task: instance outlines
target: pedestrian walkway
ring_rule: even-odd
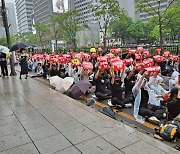
[[[161,154],[176,154],[180,153],[171,147],[124,124],[114,120],[104,115],[90,107],[88,107],[83,104],[57,92],[45,85],[31,78],[19,80],[18,76],[14,77],[0,78],[0,154],[36,154],[40,153],[45,154],[49,154],[53,153],[60,154],[120,154],[124,153],[127,154],[138,154],[142,153],[147,154],[152,154],[156,153]]]

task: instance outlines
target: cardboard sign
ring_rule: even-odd
[[[136,60],[141,60],[142,59],[142,55],[137,53],[135,53],[135,56]]]
[[[157,63],[161,63],[164,59],[165,58],[159,55],[157,55],[153,57]]]
[[[72,65],[76,67],[77,66],[81,66],[81,64],[79,60],[80,59],[72,59]]]
[[[147,74],[145,75],[150,76],[157,76],[160,71],[161,67],[160,69],[160,66],[154,66],[150,67],[144,69],[147,71]]]
[[[118,48],[116,50],[115,48],[115,53],[118,53],[116,54],[121,53],[122,53],[122,49]]]
[[[88,69],[92,70],[93,68],[93,64],[90,62],[84,62],[83,61],[82,66],[84,69]]]
[[[111,63],[115,61],[119,61],[121,59],[119,58],[121,57],[117,56],[110,59],[110,61]]]
[[[90,52],[94,53],[92,52],[96,52],[96,49],[95,48],[91,48],[90,51]]]
[[[85,60],[89,60],[90,59],[90,55],[86,53],[85,54],[84,52],[83,57]]]
[[[99,68],[102,70],[108,70],[109,68],[109,66],[107,62],[102,62],[99,64]]]
[[[113,48],[111,49],[110,50],[111,53],[115,53],[116,49]]]
[[[146,50],[143,52],[144,56],[149,57],[151,56],[149,51],[147,50]]]
[[[125,65],[123,61],[121,60],[117,61],[116,61],[112,63],[112,64],[114,71],[124,70],[125,69]]]
[[[154,65],[154,60],[150,58],[143,60],[144,68],[151,67]]]
[[[97,56],[97,53],[93,53],[91,54],[92,58],[97,58],[98,54]]]
[[[131,58],[127,59],[124,59],[124,64],[128,66],[132,64],[133,63],[133,59]]]
[[[155,55],[160,55],[161,54],[161,50],[163,49],[160,48],[156,48],[155,53],[157,54]]]
[[[103,51],[102,48],[98,48],[98,52],[102,52]]]
[[[100,57],[97,57],[98,62],[107,62],[107,57],[103,56],[98,56]]]
[[[166,50],[165,52],[164,50],[163,57],[165,58],[169,58],[170,56],[170,51]]]
[[[172,58],[173,62],[178,62],[179,60],[179,59],[178,55],[172,55]]]
[[[144,64],[141,62],[137,62],[135,68],[137,70],[144,70]]]
[[[105,55],[108,57],[106,58],[110,59],[114,57],[115,56],[111,53],[109,53]]]

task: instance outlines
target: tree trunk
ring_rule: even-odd
[[[162,23],[160,15],[159,18],[159,29],[160,41],[160,45],[159,43],[160,47],[161,48],[162,48],[163,42],[163,38],[162,27]]]

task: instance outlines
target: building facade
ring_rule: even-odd
[[[19,32],[21,33],[28,32],[32,32],[32,16],[31,18],[33,11],[33,0],[15,0],[16,11],[17,15],[18,27]]]
[[[15,9],[14,3],[5,3],[5,4],[7,11],[7,16],[9,27],[9,31],[11,35],[13,35],[17,34],[17,25]],[[1,24],[0,27],[0,37],[5,37],[5,27],[4,29],[3,24]],[[3,19],[1,18],[0,18],[1,21]]]
[[[154,9],[158,10],[158,8],[160,5],[160,9],[159,10],[162,11],[164,10],[168,7],[169,3],[173,0],[160,0],[156,2],[155,2],[151,0],[148,1],[148,2]],[[147,22],[152,16],[152,15],[146,12],[140,12],[139,17],[142,22]]]

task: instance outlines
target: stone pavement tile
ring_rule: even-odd
[[[140,142],[137,142],[126,147],[120,150],[127,154],[137,154],[141,153],[144,154],[142,153],[147,154],[167,154],[167,153],[147,143],[143,141],[138,141]]]
[[[17,114],[29,112],[35,111],[35,109],[31,106],[29,104],[27,105],[22,106],[18,107],[15,107],[12,109],[15,114]]]
[[[63,121],[59,120],[57,123],[57,121],[55,122],[49,121],[61,132],[63,132],[75,129],[79,127],[82,127],[83,125],[77,121],[72,118],[70,120],[64,119]]]
[[[15,133],[24,131],[23,127],[22,126],[19,122],[15,123],[11,123],[0,127],[0,137],[3,136],[13,134]]]
[[[1,117],[0,118],[0,127],[8,124],[14,123],[18,123],[18,119],[14,116],[16,115],[9,115],[11,116]]]
[[[113,122],[109,122],[102,120],[100,121],[99,119],[98,121],[91,123],[87,125],[86,126],[90,129],[95,132],[99,135],[106,133],[111,132],[117,129],[118,129],[117,124],[116,126]]]
[[[7,107],[0,105],[0,117],[2,117],[9,116],[14,114],[10,108],[11,107],[5,106]]]
[[[172,153],[175,154],[178,153],[176,154],[180,153],[180,152],[170,146],[169,146],[161,141],[158,140],[153,138],[153,136],[149,136],[138,131],[134,133],[139,137],[139,138],[155,147],[159,149],[168,153]]]
[[[17,147],[18,146],[23,145],[27,143],[31,143],[31,141],[28,136],[25,132],[19,132],[21,133],[17,133],[6,136],[0,137],[0,152],[7,150],[11,148]]]
[[[27,132],[33,141],[36,141],[40,139],[46,138],[50,136],[52,136],[56,134],[59,134],[59,131],[56,129],[50,124],[46,125],[45,125],[31,129],[28,129]]]
[[[35,128],[43,125],[49,124],[49,123],[45,118],[41,117],[33,119],[27,119],[23,121],[21,121],[21,123],[26,130],[29,129]]]
[[[119,150],[117,151],[110,154],[125,154],[121,151]]]
[[[87,154],[109,154],[113,152],[119,150],[113,146],[109,143],[100,137],[96,137],[96,138],[91,139],[76,145],[76,146],[82,153]]]
[[[96,116],[89,112],[87,112],[87,113],[73,118],[77,119],[76,120],[85,125],[95,122],[98,120],[103,120],[97,116]]]
[[[49,154],[54,153],[61,150],[72,146],[72,145],[62,134],[58,134],[47,138],[42,139],[35,142],[34,142],[41,154]]]
[[[57,152],[53,154],[80,154],[82,153],[78,150],[76,149],[78,148],[72,147],[65,149]]]
[[[80,127],[79,127],[69,131],[63,132],[63,135],[67,137],[65,138],[69,138],[67,139],[73,143],[73,144],[77,144],[84,141],[88,140],[97,136],[97,134],[96,134],[84,126]]]
[[[39,154],[39,153],[35,147],[32,143],[28,143],[30,144],[27,144],[13,148],[2,152],[0,154]]]
[[[35,111],[29,111],[24,113],[16,114],[16,115],[20,122],[21,121],[22,121],[30,119],[40,119],[40,118],[44,119],[44,118],[38,111],[34,110]]]
[[[121,129],[117,129],[119,130],[116,130],[112,132],[101,135],[101,137],[102,137],[109,142],[115,146],[119,149],[120,149],[136,142],[140,141],[141,140],[137,137],[139,136],[137,136],[132,133],[126,132],[128,131]]]

